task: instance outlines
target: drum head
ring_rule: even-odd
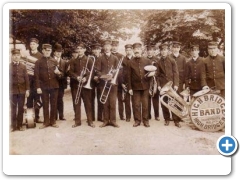
[[[158,69],[154,66],[152,65],[148,65],[143,68],[147,71],[151,71],[149,72],[153,71],[156,71]]]
[[[216,94],[206,94],[195,98],[190,107],[190,116],[193,123],[197,128],[203,131],[211,132],[215,132],[220,130],[224,128],[225,124],[225,99],[220,96]]]
[[[211,90],[209,89],[203,89],[205,90],[201,90],[197,92],[194,94],[193,93],[193,97],[196,97],[201,96],[209,92]]]

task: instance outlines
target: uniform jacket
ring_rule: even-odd
[[[68,64],[65,60],[61,59],[60,60],[58,64],[58,68],[61,73],[61,74],[58,79],[59,81],[59,87],[66,89],[67,87],[67,74]]]
[[[128,90],[144,90],[149,89],[150,85],[150,78],[145,76],[146,72],[147,73],[144,69],[145,66],[150,65],[151,65],[151,61],[147,59],[144,57],[139,57],[141,58],[134,57],[130,62],[129,60],[128,67]]]
[[[189,59],[191,60],[187,62],[186,66],[185,83],[186,87],[190,87],[188,88],[195,90],[201,90],[202,88],[202,86],[201,81],[202,83],[201,77],[202,77],[201,75],[204,70],[204,66],[203,59],[200,57],[199,56],[195,62],[193,59]]]
[[[86,66],[87,66],[87,70],[88,69],[84,75],[87,79],[88,80],[92,65],[93,61],[91,58],[89,58],[85,55],[81,57],[79,57],[70,61],[70,66],[69,75],[71,78],[70,86],[74,88],[77,88],[79,83],[79,81],[77,79],[78,75],[79,77],[82,71],[83,71]],[[88,60],[88,64],[87,62]]]
[[[155,56],[149,57],[148,57],[149,56],[145,57],[151,61],[154,66],[155,64],[159,59]]]
[[[173,86],[179,86],[179,74],[177,66],[176,61],[169,56],[167,56],[164,60],[163,56],[156,64],[157,68],[157,73],[156,75],[158,83],[158,87],[160,85],[162,88],[167,82],[172,81],[173,81]]]
[[[51,57],[42,57],[42,58],[36,61],[35,66],[34,74],[35,78],[36,88],[46,89],[50,89],[59,88],[58,75],[55,74],[54,71],[55,70],[57,65],[57,61]]]
[[[98,61],[96,63],[96,74],[100,79],[101,75],[105,75],[108,74],[111,68],[116,69],[118,64],[118,58],[115,56],[111,54],[110,54],[109,58],[106,54],[104,54],[100,57],[99,57]],[[104,85],[105,83],[105,81],[101,80],[100,83],[100,85]]]
[[[9,82],[10,94],[24,94],[27,92],[25,91],[30,89],[29,84],[29,80],[27,72],[25,65],[24,65],[20,63],[17,65],[12,62],[9,66],[9,74],[10,80]]]
[[[130,60],[126,55],[123,60],[122,67],[123,65],[123,71],[122,80],[123,84],[127,84],[128,82],[128,65],[130,61],[135,57],[133,56],[131,56]]]
[[[185,77],[186,61],[186,57],[184,55],[180,54],[179,55],[178,57],[175,57],[173,53],[170,55],[169,55],[171,58],[175,60],[178,68],[179,76],[179,84],[181,84],[185,83]]]
[[[220,90],[225,89],[225,57],[218,55],[215,57],[211,57],[209,56],[204,59],[204,70],[202,74],[202,86],[208,85],[210,88],[215,87],[215,88]]]

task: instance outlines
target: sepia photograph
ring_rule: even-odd
[[[225,16],[225,10],[197,9],[124,10],[104,9],[64,10],[39,9],[35,10],[23,9],[10,9],[9,45],[10,111],[10,143],[9,154],[14,155],[149,155],[197,154],[208,155],[218,154],[215,144],[218,138],[224,134],[225,118]],[[191,148],[185,149],[186,145],[190,144]]]

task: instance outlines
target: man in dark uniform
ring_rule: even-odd
[[[123,98],[124,98],[123,100],[125,104],[126,120],[128,122],[130,122],[131,116],[131,97],[127,90],[128,86],[128,65],[129,61],[130,61],[134,58],[133,55],[133,48],[132,44],[126,44],[125,47],[126,56],[124,57],[122,65],[123,66],[122,83],[122,87],[124,91]]]
[[[92,103],[92,108],[94,116],[95,114],[95,103],[96,91],[97,93],[97,120],[103,122],[103,104],[100,102],[101,90],[99,83],[100,81],[97,75],[96,76],[96,62],[100,60],[99,59],[101,55],[101,45],[98,43],[96,43],[92,45],[92,52],[95,58],[95,62],[94,73],[94,79],[92,81],[92,98],[93,96]]]
[[[91,73],[84,68],[91,70],[92,66],[93,60],[85,55],[86,49],[86,47],[84,43],[79,43],[77,47],[78,49],[78,58],[74,60],[71,61],[69,74],[72,79],[72,88],[75,105],[75,124],[71,126],[74,128],[80,126],[81,126],[81,98],[83,101],[87,117],[88,126],[93,127],[94,129],[95,125],[93,123],[93,119],[91,107],[92,100],[91,102],[91,96],[92,94],[91,89],[87,89],[82,86],[81,91],[78,102],[76,101],[77,95],[79,85],[80,81],[83,85],[84,87],[84,83],[86,83],[89,77],[90,74]],[[82,72],[86,71],[85,74]]]
[[[218,55],[218,43],[216,42],[209,42],[208,46],[208,50],[209,56],[207,56],[204,60],[204,70],[202,74],[202,85],[204,89],[208,87],[207,86],[211,88],[216,90],[220,90],[221,95],[224,99],[225,97],[225,57],[220,55]]]
[[[122,98],[123,94],[122,81],[122,72],[123,74],[122,65],[121,68],[119,72],[118,79],[118,90],[117,94],[118,100],[118,108],[120,119],[121,120],[125,120],[124,113],[124,103]],[[119,46],[119,41],[117,40],[112,40],[112,50],[111,48],[112,55],[116,56],[117,57],[119,61],[125,56],[118,52],[117,53]]]
[[[115,72],[119,62],[117,57],[111,54],[111,48],[112,48],[111,44],[111,40],[106,40],[103,47],[104,51],[103,55],[102,55],[96,63],[96,69],[97,75],[100,79],[101,75],[104,75],[109,74],[109,78],[104,80],[102,79],[100,82],[100,86],[102,90],[103,93],[103,89],[106,83],[104,82],[108,81],[108,83],[111,83],[111,81],[117,73],[112,73]],[[110,90],[109,91],[109,95],[104,105],[103,103],[104,115],[104,119],[103,124],[99,127],[104,127],[108,125],[111,125],[118,128],[119,126],[116,122],[116,109],[117,89],[117,85],[112,84],[110,89],[105,88],[106,91]],[[106,85],[109,86],[110,84]]]
[[[142,120],[145,127],[150,127],[148,117],[148,100],[149,96],[150,78],[145,76],[146,72],[144,69],[145,66],[150,65],[151,65],[151,61],[143,57],[142,56],[142,44],[140,43],[134,43],[133,46],[133,51],[135,55],[135,56],[128,64],[128,86],[129,94],[132,95],[133,113],[135,122],[132,127],[136,127],[140,125]]]
[[[201,75],[204,67],[203,60],[200,56],[199,58],[199,45],[192,45],[191,48],[191,55],[192,55],[191,59],[187,62],[186,67],[185,82],[186,88],[190,90],[190,94],[191,96],[195,93],[201,90],[202,90],[201,79]]]
[[[38,94],[37,93],[35,85],[35,79],[33,74],[28,74],[29,76],[30,90],[30,94],[27,100],[27,108],[33,108],[34,106],[35,112],[35,122],[38,123],[42,123],[42,121],[40,121],[39,112],[40,108],[42,104],[41,105],[40,95]],[[31,56],[38,59],[38,60],[42,58],[43,55],[38,51],[39,42],[38,39],[34,38],[31,38],[30,41],[30,56]],[[34,71],[34,70],[35,69],[31,70]]]
[[[36,83],[37,93],[40,94],[43,102],[43,108],[44,122],[42,126],[40,126],[40,129],[47,128],[45,127],[51,126],[56,128],[60,127],[56,124],[56,117],[55,119],[57,108],[57,101],[59,84],[58,80],[58,76],[60,72],[57,67],[57,61],[51,57],[52,47],[50,44],[43,44],[42,47],[43,57],[40,59],[36,61],[35,66],[34,74]],[[50,102],[50,113],[49,110],[49,100]]]
[[[12,132],[16,130],[24,131],[23,126],[22,128],[23,119],[24,107],[23,109],[25,97],[25,94],[27,98],[29,95],[29,89],[30,89],[29,85],[29,81],[27,71],[25,65],[24,65],[19,62],[21,58],[20,51],[19,49],[13,49],[12,52],[12,61],[9,66],[9,72],[10,82],[9,80],[10,94],[11,114],[11,130]]]
[[[167,42],[164,43],[160,45],[161,53],[161,59],[156,63],[157,69],[158,88],[159,91],[161,91],[161,89],[164,85],[170,81],[174,82],[173,83],[173,88],[176,92],[178,90],[179,82],[179,75],[177,65],[175,60],[173,59],[168,55],[169,47]],[[165,120],[165,125],[168,126],[169,124],[170,118],[170,114],[169,109],[162,105],[163,116]],[[179,119],[173,119],[176,126],[180,128]]]
[[[59,116],[59,120],[66,120],[64,116],[64,104],[63,99],[64,95],[64,91],[67,87],[67,75],[66,73],[67,69],[67,65],[66,61],[61,58],[62,52],[63,51],[62,46],[61,44],[55,44],[54,49],[54,58],[57,62],[57,65],[60,72],[58,82],[59,80],[59,87],[57,101],[57,106],[56,121],[58,118],[58,114]]]
[[[70,78],[70,83],[71,93],[73,106],[74,114],[76,113],[75,108],[75,100],[73,95],[74,93],[73,89],[75,82],[74,84],[74,79],[70,76],[69,71],[70,73],[70,64],[78,58],[78,54],[79,52],[77,48],[78,47],[74,47],[72,50],[72,57],[69,61],[67,66],[68,66],[67,70],[67,74]],[[75,121],[75,117],[73,120]]]
[[[153,104],[153,107],[155,115],[155,120],[159,121],[160,120],[159,115],[159,91],[158,91],[153,95],[155,96],[153,96],[149,94],[149,103],[148,101],[149,115],[148,114],[149,121],[151,118],[151,104]],[[150,44],[146,46],[147,52],[147,59],[148,59],[153,63],[151,64],[155,66],[155,64],[156,64],[158,60],[157,57],[153,56],[155,55],[155,46],[154,44]],[[153,86],[153,79],[152,78],[151,82]]]
[[[176,61],[177,66],[179,74],[179,84],[177,92],[178,94],[182,92],[184,87],[185,81],[186,62],[186,57],[184,55],[180,54],[181,44],[181,43],[177,41],[173,41],[172,44],[172,54],[169,56]],[[176,121],[181,121],[181,118],[180,118],[173,113],[172,116],[173,120],[176,119]]]

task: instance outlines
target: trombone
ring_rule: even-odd
[[[93,56],[88,56],[88,57],[85,67],[83,67],[83,69],[80,74],[80,78],[78,86],[78,88],[75,99],[75,104],[78,104],[81,93],[82,87],[86,88],[87,89],[92,89],[90,85],[90,83],[92,75],[95,62],[95,57]],[[86,74],[89,69],[88,70],[87,66],[89,62],[89,58],[91,57],[93,58],[93,62],[90,73],[88,80],[85,86],[83,86],[83,84],[82,80]]]
[[[123,61],[123,57],[122,57],[117,66],[115,75],[114,76],[110,82],[109,84],[109,79],[106,78],[104,87],[102,93],[100,97],[100,102],[103,104],[105,104],[108,98],[108,96],[110,92],[112,85],[116,85],[117,84],[116,82],[119,72],[121,65]],[[111,67],[111,68],[107,75],[112,75],[113,73],[113,67]]]

